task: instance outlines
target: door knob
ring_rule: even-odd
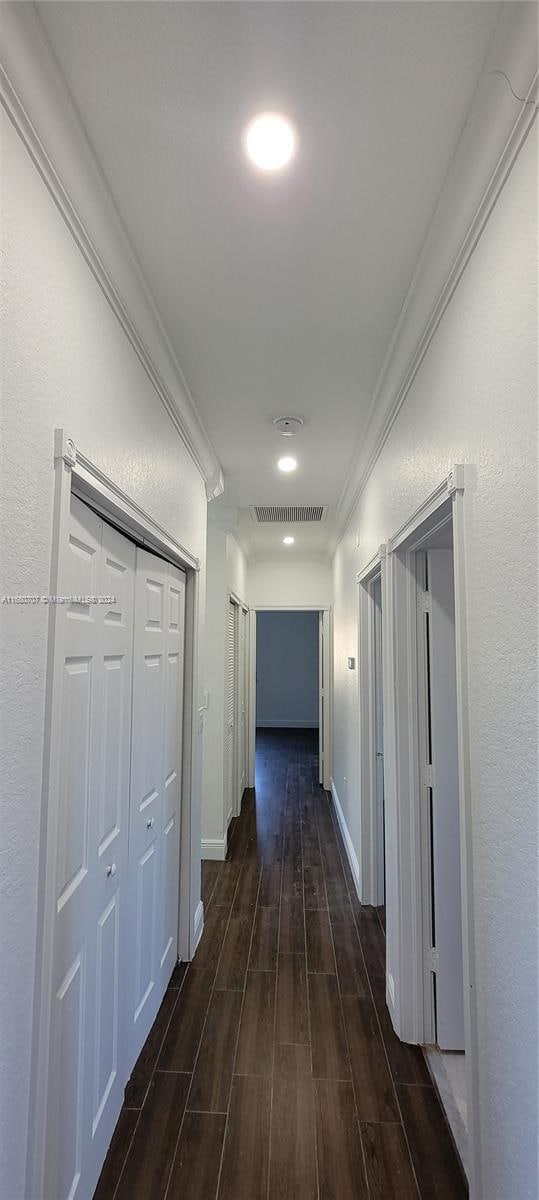
[[[115,875],[117,870],[116,863],[112,863],[107,865],[106,870],[106,877],[110,877]]]

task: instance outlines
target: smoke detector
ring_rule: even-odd
[[[282,435],[286,437],[294,436],[299,430],[303,426],[304,422],[302,418],[295,416],[283,416],[273,420],[273,424],[276,430]]]

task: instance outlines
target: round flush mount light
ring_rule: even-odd
[[[294,471],[297,467],[297,460],[290,456],[284,456],[279,459],[277,465],[280,470],[285,473],[289,473]]]
[[[293,545],[295,540],[293,536],[288,535],[283,538],[283,543],[286,545]]]
[[[251,120],[244,131],[243,144],[246,155],[256,168],[265,172],[275,172],[285,167],[291,160],[296,150],[297,138],[292,124],[281,114],[274,112],[262,112]]]

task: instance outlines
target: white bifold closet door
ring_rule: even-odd
[[[136,560],[133,708],[130,826],[129,974],[127,1030],[130,1063],[134,1063],[154,1021],[177,958],[180,843],[180,808],[184,651],[185,577],[181,571],[154,555],[139,549]]]
[[[62,592],[77,599],[59,608],[55,649],[55,665],[60,683],[60,742],[56,749],[51,784],[57,799],[50,812],[55,825],[52,836],[55,849],[51,995],[44,1200],[65,1200],[92,1195],[122,1103],[125,1080],[122,1059],[122,985],[126,970],[126,947],[121,935],[127,911],[129,783],[132,674],[132,647],[135,546],[72,496],[67,544],[60,547]],[[115,597],[108,603],[92,603],[86,598],[97,595]]]

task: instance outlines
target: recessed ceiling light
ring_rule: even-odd
[[[254,117],[246,127],[243,137],[243,144],[246,155],[257,168],[266,172],[271,172],[279,170],[286,166],[295,153],[297,141],[295,130],[289,121],[279,113],[271,112],[263,112]]]
[[[293,536],[288,535],[283,538],[283,543],[286,545],[293,545],[295,540]]]
[[[279,469],[283,472],[287,473],[291,472],[295,470],[297,466],[297,460],[290,456],[284,456],[279,459],[277,465]]]

